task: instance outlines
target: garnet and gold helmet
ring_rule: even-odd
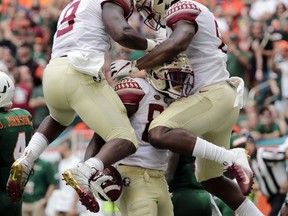
[[[166,63],[162,66],[160,66],[147,70],[146,71],[146,78],[151,85],[158,91],[174,99],[177,99],[182,97],[186,97],[190,95],[194,86],[194,73],[187,57],[185,53],[181,53],[173,58],[170,62]]]

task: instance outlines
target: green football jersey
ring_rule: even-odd
[[[174,216],[188,216],[192,215],[211,216],[212,212],[210,197],[209,193],[203,189],[202,185],[197,181],[195,174],[195,162],[196,158],[192,156],[180,155],[177,168],[175,172],[174,177],[169,186],[170,190],[173,194],[172,196],[172,200],[174,208]]]
[[[195,176],[195,162],[196,158],[191,156],[181,155],[179,158],[179,160],[177,168],[175,172],[173,180],[171,181],[169,185],[170,191],[172,191],[179,188],[186,188],[203,189],[202,185],[198,182]]]
[[[12,164],[23,152],[26,146],[31,138],[33,130],[32,123],[32,118],[31,114],[27,111],[22,109],[13,109],[6,111],[0,108],[0,175],[0,190],[5,192],[6,188],[6,184],[9,176],[10,170]]]

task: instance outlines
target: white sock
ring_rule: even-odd
[[[235,211],[237,215],[242,216],[263,216],[265,215],[260,212],[260,211],[250,199],[246,198],[243,202]]]
[[[49,143],[48,144],[48,140],[42,133],[36,132],[32,137],[22,156],[26,155],[30,150],[31,152],[30,156],[29,154],[29,159],[31,162],[35,162],[36,158],[37,160],[41,154],[47,147]]]
[[[93,157],[84,162],[86,164],[91,168],[93,168],[99,171],[99,172],[103,171],[104,167],[104,166],[103,162],[99,159],[95,157]]]
[[[233,156],[234,158],[234,153],[229,151],[222,147],[220,147],[205,140],[199,137],[198,136],[192,154],[192,156],[208,159],[217,162],[226,166],[232,164]]]

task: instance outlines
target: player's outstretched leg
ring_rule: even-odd
[[[242,148],[233,148],[235,149],[231,149],[228,151],[232,151],[235,155],[232,165],[226,168],[228,171],[234,175],[241,190],[243,195],[248,196],[251,191],[252,190],[254,174],[249,164],[248,159],[249,156],[246,150]]]
[[[74,168],[66,170],[62,175],[63,176],[63,180],[65,180],[67,185],[69,185],[76,191],[79,196],[79,199],[84,206],[90,211],[95,213],[99,211],[99,205],[97,201],[94,197],[90,188],[89,181],[91,170],[91,168],[87,165],[84,163],[80,163],[77,168]]]
[[[29,159],[29,155],[32,154],[30,150],[23,156],[22,156],[13,163],[11,167],[10,175],[7,182],[6,190],[9,197],[12,202],[17,202],[21,199],[23,192],[25,186],[27,182],[32,169],[34,163],[30,160]]]

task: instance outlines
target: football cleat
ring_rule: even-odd
[[[89,181],[89,177],[90,176],[86,175],[91,173],[91,170],[89,166],[83,163],[76,168],[66,170],[62,175],[63,176],[63,180],[65,180],[67,185],[69,185],[76,191],[79,196],[79,199],[82,204],[83,205],[90,211],[95,213],[99,211],[100,207],[97,201],[94,197],[90,188]]]
[[[16,202],[20,201],[21,198],[23,193],[24,187],[25,187],[29,177],[32,172],[33,162],[29,161],[29,156],[32,152],[30,151],[27,153],[22,157],[21,157],[14,162],[11,167],[10,175],[7,182],[6,189],[7,193],[9,197],[12,202]]]
[[[245,196],[249,195],[252,189],[253,183],[254,174],[249,164],[248,159],[250,157],[245,149],[241,148],[235,148],[228,151],[233,151],[235,155],[233,163],[227,169],[228,171],[234,175],[240,188],[243,195]]]

